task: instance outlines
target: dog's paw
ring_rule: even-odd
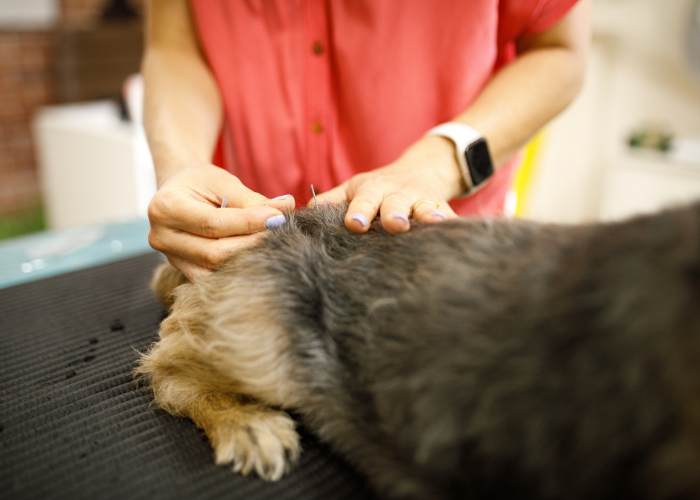
[[[288,413],[268,409],[248,414],[245,418],[241,418],[240,414],[228,421],[220,422],[212,439],[212,444],[215,450],[216,463],[220,465],[233,464],[233,471],[246,475],[253,470],[263,479],[271,481],[278,481],[285,472],[289,471],[299,458],[300,451],[299,436],[295,429],[295,424]]]

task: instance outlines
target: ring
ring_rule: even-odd
[[[420,200],[413,204],[411,211],[412,216],[415,212],[418,206],[425,203],[433,205],[435,209],[439,209],[439,204],[436,202],[429,200]]]

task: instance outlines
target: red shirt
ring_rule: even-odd
[[[497,69],[514,58],[514,42],[519,36],[540,33],[555,25],[577,0],[255,0],[191,0],[204,53],[219,85],[225,108],[225,122],[214,162],[235,174],[249,188],[270,197],[291,193],[301,205],[309,200],[311,183],[319,193],[330,189],[356,174],[387,165],[431,128],[465,111]],[[502,211],[516,161],[511,161],[497,172],[484,188],[465,199],[453,200],[452,204],[458,214],[482,214]]]

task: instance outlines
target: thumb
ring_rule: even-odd
[[[293,195],[283,195],[270,199],[261,194],[254,191],[248,188],[237,179],[237,182],[232,185],[230,189],[229,201],[228,206],[236,208],[245,208],[266,205],[277,209],[281,211],[289,210],[293,210],[295,206],[295,201]]]
[[[346,182],[324,193],[316,195],[316,199],[319,205],[326,204],[338,204],[348,201],[347,182]],[[313,197],[307,204],[307,206],[316,206]]]

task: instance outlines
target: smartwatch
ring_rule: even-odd
[[[446,122],[429,130],[425,135],[438,135],[449,139],[454,143],[456,156],[460,171],[465,194],[471,194],[484,185],[494,172],[493,164],[486,140],[481,134],[469,126],[455,122]]]

